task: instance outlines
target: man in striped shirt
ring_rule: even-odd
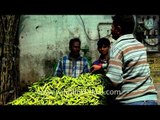
[[[69,45],[70,52],[69,54],[64,56],[60,59],[56,68],[55,73],[54,75],[59,77],[63,77],[61,76],[65,75],[73,77],[77,77],[81,74],[84,73],[88,73],[90,69],[89,63],[88,63],[87,59],[81,56],[80,57],[80,52],[81,40],[80,42],[79,38],[74,38],[70,40]]]
[[[110,50],[110,57],[106,75],[106,80],[110,81],[114,87],[120,87],[121,92],[118,92],[118,94],[116,98],[115,97],[116,101],[120,104],[129,105],[157,105],[157,92],[153,83],[153,81],[150,75],[150,70],[149,65],[147,62],[147,56],[146,49],[142,43],[141,43],[136,39],[135,38],[133,34],[135,23],[134,17],[131,15],[116,15],[112,17],[113,20],[111,32],[112,36],[116,41],[112,44],[112,46]]]

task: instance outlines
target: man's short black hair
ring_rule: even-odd
[[[121,30],[123,34],[132,34],[134,30],[135,24],[135,20],[133,15],[116,15],[112,17],[113,23],[115,26],[119,26],[117,25],[121,26]]]
[[[71,40],[70,38],[69,47],[71,47],[72,46],[74,42],[79,42],[81,45],[81,42],[79,38],[72,38]]]
[[[107,38],[100,38],[97,43],[98,48],[100,48],[104,45],[108,47],[110,47],[110,40]]]

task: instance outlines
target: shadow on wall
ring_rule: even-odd
[[[57,60],[55,59],[44,59],[44,63],[43,67],[44,73],[46,77],[49,76],[53,76],[57,65]]]
[[[30,69],[27,73],[23,73],[22,76],[24,76],[20,79],[22,79],[19,84],[18,87],[18,95],[17,95],[18,97],[22,95],[24,93],[28,91],[29,89],[28,90],[29,86],[30,86],[35,82],[41,79],[39,73],[35,71],[37,70],[34,69]],[[43,61],[44,65],[43,63],[43,68],[45,76],[46,77],[52,76],[55,70],[55,68],[57,64],[56,60],[55,59],[51,60],[45,59]]]
[[[28,73],[24,74],[26,73],[21,74],[23,77],[22,76],[19,84],[18,87],[18,96],[21,96],[23,93],[28,91],[29,90],[28,87],[38,80],[39,80],[39,76],[38,72],[34,71],[36,70],[31,69]]]
[[[59,58],[63,56],[63,52],[59,51],[61,52],[55,51],[47,51],[47,52],[43,57],[42,61],[42,65],[44,73],[45,78],[46,77],[53,76],[58,62]]]

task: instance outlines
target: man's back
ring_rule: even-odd
[[[127,34],[129,35],[124,35],[119,38],[114,44],[111,49],[110,52],[109,70],[106,75],[113,81],[117,83],[122,83],[121,90],[121,92],[116,99],[120,101],[122,103],[134,102],[144,100],[156,100],[157,98],[155,88],[153,84],[153,82],[150,76],[150,72],[149,65],[147,62],[147,56],[146,49],[143,44],[138,41],[134,38],[132,34]],[[145,95],[148,93],[150,93],[150,95]]]

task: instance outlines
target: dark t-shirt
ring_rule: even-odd
[[[93,62],[92,65],[96,65],[105,64],[108,62],[105,60],[106,61],[102,60],[99,56],[99,59]],[[94,72],[92,73],[95,74],[100,74],[105,75],[106,71],[106,69],[102,68],[101,69]]]

